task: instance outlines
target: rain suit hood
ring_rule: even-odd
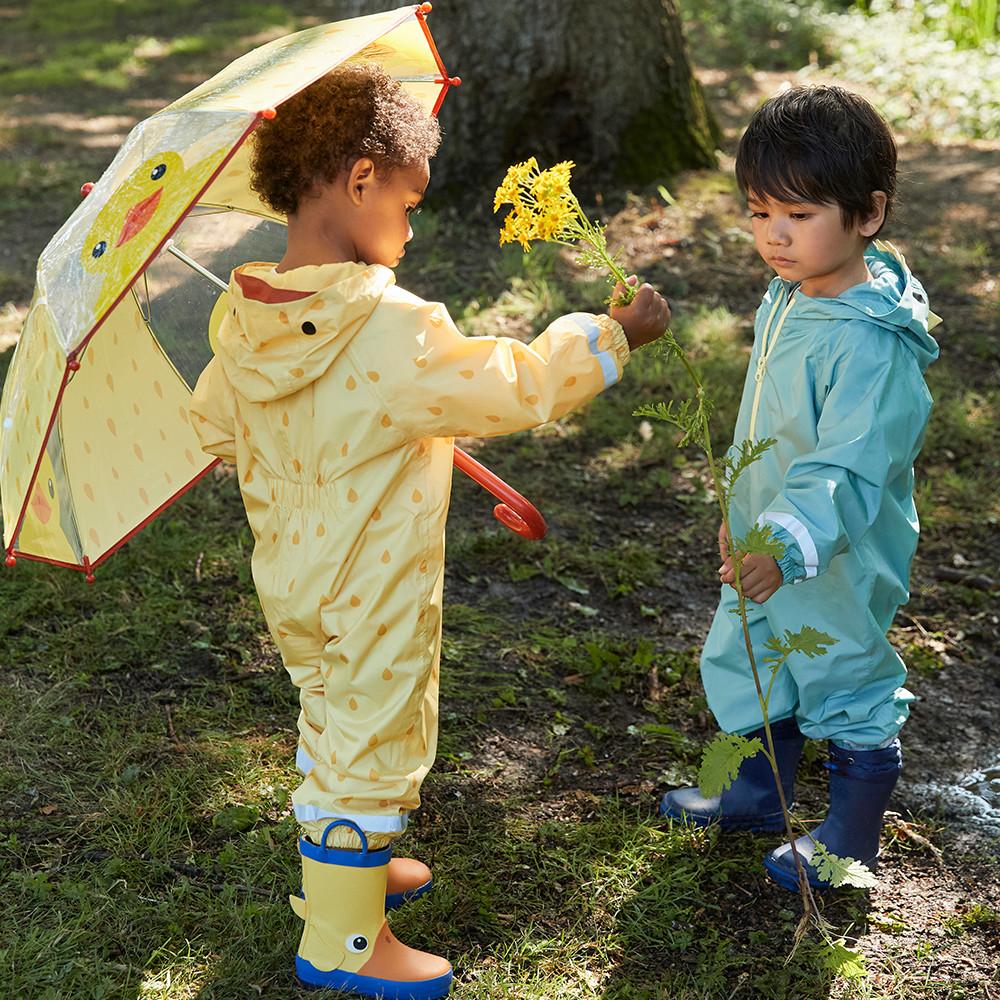
[[[910,271],[902,255],[891,244],[877,240],[866,249],[865,260],[872,278],[868,282],[853,286],[835,298],[815,298],[805,295],[799,295],[795,313],[795,323],[813,323],[828,320],[843,321],[862,320],[896,334],[916,359],[922,372],[938,357],[939,347],[929,332],[940,322],[940,318],[930,311],[927,296],[920,282]],[[794,291],[796,284],[775,278],[769,291],[771,297],[780,293],[782,286],[786,297]]]
[[[233,272],[228,295],[232,316],[219,332],[218,354],[231,385],[248,400],[257,403],[279,400],[303,389],[323,376],[368,320],[394,279],[394,273],[386,267],[347,262],[301,267],[280,273],[273,263],[254,262],[238,268]],[[321,311],[325,322],[318,324],[311,321]]]

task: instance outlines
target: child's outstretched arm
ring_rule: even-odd
[[[235,411],[233,390],[217,357],[213,357],[200,376],[190,403],[192,423],[204,451],[230,462],[236,461],[235,440]]]
[[[670,319],[666,301],[646,285],[629,306],[614,312],[615,318],[601,314],[574,313],[558,318],[529,345],[506,337],[464,337],[441,304],[423,303],[384,339],[367,338],[363,349],[374,353],[364,361],[375,364],[374,352],[398,352],[405,360],[389,366],[372,390],[381,397],[396,428],[414,437],[493,436],[538,426],[563,415],[619,381],[632,349],[661,335]]]

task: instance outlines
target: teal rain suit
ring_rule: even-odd
[[[811,298],[780,278],[773,279],[756,316],[754,345],[733,441],[776,439],[776,443],[737,481],[731,512],[733,535],[741,538],[753,523],[766,523],[787,549],[780,563],[785,583],[763,606],[748,602],[751,639],[765,686],[769,675],[763,662],[767,637],[810,625],[838,639],[826,655],[814,660],[795,653],[778,673],[768,713],[773,720],[794,716],[805,736],[868,747],[882,745],[895,736],[906,719],[913,696],[903,686],[907,670],[885,636],[899,605],[908,599],[909,568],[918,540],[918,521],[913,499],[914,461],[919,452],[932,402],[922,374],[939,353],[929,330],[940,320],[930,312],[925,291],[892,245],[876,241],[865,253],[871,279],[834,298]],[[723,731],[745,733],[761,726],[762,720],[736,607],[736,591],[726,584],[702,654],[702,674],[708,702]]]

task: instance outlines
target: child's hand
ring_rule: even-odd
[[[759,554],[751,554],[743,557],[741,576],[741,584],[746,597],[758,604],[763,604],[779,589],[783,582],[782,571],[773,557]],[[719,543],[723,562],[719,569],[720,581],[735,587],[735,572],[732,559],[723,551],[725,547],[724,529],[720,529]]]
[[[636,349],[659,338],[666,330],[669,324],[671,313],[667,302],[650,284],[642,284],[632,301],[626,306],[611,306],[610,316],[622,325],[631,350]],[[616,299],[626,290],[619,282],[613,294]],[[629,280],[630,284],[635,285],[638,279],[633,276]]]

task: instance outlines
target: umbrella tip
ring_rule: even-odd
[[[417,9],[417,14],[425,16],[432,12],[433,6],[431,2],[425,2],[421,3]]]
[[[259,111],[259,116],[266,120],[273,120],[277,114],[276,108],[268,107]]]
[[[83,198],[90,194],[95,185],[94,182],[88,181],[81,185],[80,192],[80,197]]]
[[[8,554],[5,560],[6,566],[11,567],[15,566],[17,561],[13,554]]]

